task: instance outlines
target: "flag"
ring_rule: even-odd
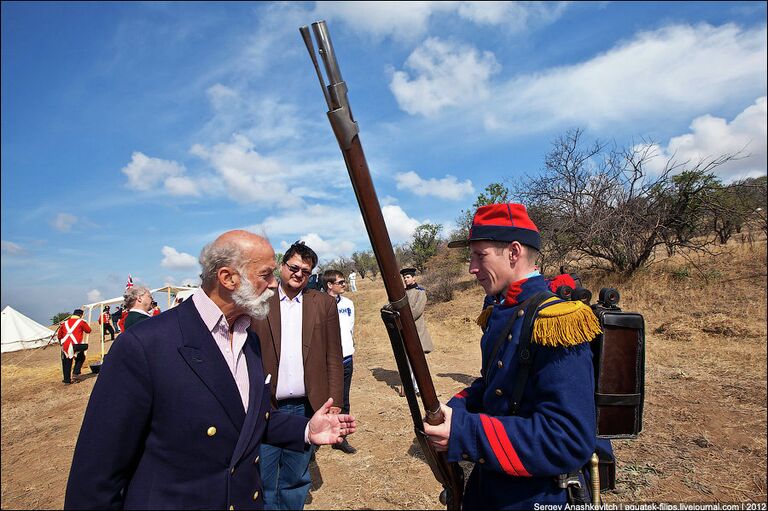
[[[133,287],[133,283],[131,275],[129,274],[125,287],[126,291],[129,289]]]

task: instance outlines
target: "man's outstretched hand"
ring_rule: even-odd
[[[333,399],[329,398],[320,409],[316,411],[309,422],[309,439],[312,444],[319,445],[324,445],[341,443],[347,435],[355,432],[356,428],[356,420],[352,415],[331,413],[331,409],[333,404]]]

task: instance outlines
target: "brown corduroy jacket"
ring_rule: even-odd
[[[343,377],[342,352],[338,314],[335,300],[327,294],[315,290],[305,289],[302,296],[302,347],[304,366],[304,380],[306,395],[313,410],[319,409],[330,396],[334,399],[333,407],[341,407],[343,403]],[[279,296],[277,291],[269,300],[269,313],[267,319],[251,322],[251,328],[260,338],[262,360],[265,374],[272,374],[270,384],[274,403],[279,373],[279,365],[281,349],[281,322]]]

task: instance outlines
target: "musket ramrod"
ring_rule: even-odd
[[[463,471],[457,463],[448,463],[444,454],[434,450],[423,431],[421,420],[421,413],[408,369],[409,362],[418,386],[425,411],[425,422],[434,425],[441,424],[444,419],[423,351],[380,206],[372,181],[359,136],[359,127],[352,114],[347,95],[348,90],[341,74],[325,21],[318,21],[311,25],[328,80],[327,86],[317,59],[309,27],[304,26],[299,29],[308,50],[323,91],[328,108],[327,115],[342,152],[344,159],[386,290],[389,302],[382,310],[382,316],[387,327],[403,386],[406,392],[417,438],[433,473],[444,488],[441,499],[448,509],[460,509],[463,491]]]

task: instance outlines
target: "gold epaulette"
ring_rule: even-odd
[[[535,322],[532,342],[546,346],[558,347],[562,346],[566,347],[575,346],[593,340],[601,331],[598,319],[589,306],[580,301],[565,301],[548,305],[559,299],[552,297],[544,302]]]
[[[477,318],[476,322],[480,327],[484,332],[488,321],[493,310],[493,305],[489,305],[483,310]]]

